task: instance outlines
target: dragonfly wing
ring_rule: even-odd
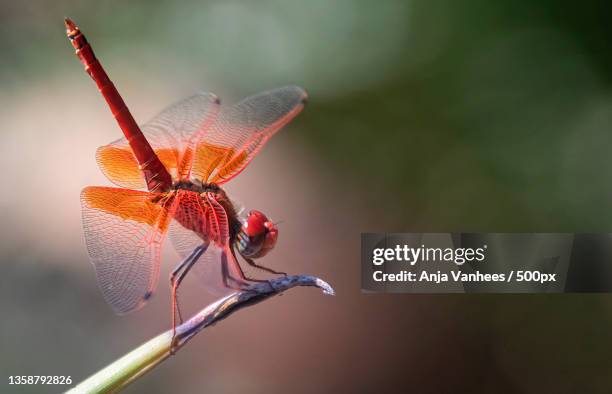
[[[173,204],[154,203],[155,194],[146,192],[106,187],[86,187],[81,194],[83,225],[88,251],[92,262],[95,267],[98,283],[105,299],[118,314],[124,314],[143,306],[156,288],[159,272],[161,245],[173,212]]]
[[[194,265],[190,272],[199,284],[203,286],[208,293],[214,296],[223,296],[234,290],[224,285],[221,267],[221,258],[223,249],[211,242],[206,251],[198,260]],[[183,258],[191,254],[195,248],[207,242],[193,231],[187,229],[180,224],[177,220],[173,220],[169,229],[169,237],[177,253]]]
[[[303,108],[307,98],[307,94],[302,88],[295,86],[286,86],[251,96],[228,108],[222,108],[220,113],[210,131],[204,134],[203,139],[198,143],[192,170],[192,176],[205,182],[225,183],[243,170],[268,140],[272,136],[298,114]]]
[[[185,258],[191,254],[195,248],[208,242],[193,231],[189,230],[184,227],[176,220],[172,220],[171,224],[170,224],[168,236],[175,250],[181,258]]]
[[[127,140],[124,138],[109,144],[98,148],[96,152],[96,160],[100,169],[107,178],[114,184],[120,187],[131,189],[141,189],[146,188],[146,181],[138,165],[136,158],[127,144]],[[162,159],[159,151],[157,156]],[[167,163],[161,162],[168,168]]]
[[[192,165],[194,146],[204,132],[211,127],[217,117],[220,103],[218,97],[211,93],[200,93],[178,102],[165,109],[141,127],[143,133],[161,161],[175,180],[182,176],[188,175]],[[107,145],[100,147],[96,154],[98,165],[110,181],[119,186],[127,188],[138,189],[147,187],[135,157],[132,152],[126,139],[122,138]]]
[[[228,286],[224,279],[222,264],[222,257],[225,251],[217,245],[211,244],[207,250],[196,263],[192,269],[194,276],[200,284],[204,286],[205,290],[210,294],[218,297],[223,296],[235,291],[236,290]]]

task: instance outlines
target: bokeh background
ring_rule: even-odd
[[[608,295],[370,295],[360,293],[359,240],[364,231],[569,231],[608,231],[612,222],[612,169],[610,158],[612,115],[612,5],[603,1],[356,1],[109,1],[4,1],[0,2],[0,168],[4,169],[0,199],[0,375],[2,392],[59,392],[62,387],[8,386],[8,375],[70,375],[76,383],[169,326],[169,290],[163,280],[149,306],[127,317],[114,316],[97,289],[81,231],[79,193],[85,185],[109,185],[95,165],[95,148],[119,137],[119,129],[64,36],[63,16],[71,16],[81,27],[139,122],[144,122],[167,105],[198,90],[213,90],[228,104],[255,92],[290,83],[304,86],[311,95],[306,111],[272,140],[250,167],[230,184],[227,190],[247,207],[260,209],[282,223],[279,246],[264,262],[277,269],[323,276],[335,286],[338,294],[331,299],[311,289],[298,289],[242,312],[204,332],[176,356],[130,387],[127,392],[235,393],[450,392],[566,393],[610,391],[612,300]],[[194,283],[189,283],[188,307],[197,308],[212,300]],[[163,279],[178,258],[168,243],[164,256]]]

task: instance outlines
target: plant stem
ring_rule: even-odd
[[[188,320],[176,328],[176,335],[174,347],[174,353],[179,350],[200,331],[244,307],[250,306],[297,286],[312,286],[320,288],[325,294],[334,295],[334,291],[328,283],[316,277],[304,275],[293,275],[273,279],[268,282],[257,283],[242,291],[235,292],[207,306]],[[82,393],[111,393],[118,392],[172,355],[172,330],[168,330],[145,343],[91,376],[67,392],[71,394]]]

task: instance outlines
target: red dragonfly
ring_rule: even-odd
[[[241,289],[256,280],[245,276],[236,256],[235,249],[249,265],[278,274],[283,274],[257,264],[252,260],[266,255],[275,245],[279,230],[262,212],[252,211],[245,217],[241,217],[221,186],[243,171],[267,141],[301,111],[307,98],[306,92],[299,87],[289,86],[267,91],[247,98],[232,106],[220,108],[219,98],[210,93],[200,93],[172,105],[143,126],[139,127],[80,30],[71,20],[65,19],[66,31],[78,57],[106,100],[125,137],[99,148],[96,154],[98,165],[109,180],[119,187],[86,187],[81,194],[84,231],[89,254],[96,271],[98,282],[105,299],[117,313],[124,314],[142,307],[157,287],[162,243],[168,233],[175,248],[184,258],[171,274],[172,298],[172,325],[175,330],[177,320],[182,321],[177,302],[177,289],[192,267],[202,267],[199,271],[211,288],[216,284],[228,289]]]

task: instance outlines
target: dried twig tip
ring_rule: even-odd
[[[335,292],[333,288],[326,282],[319,278],[318,279],[317,277],[315,282],[317,287],[319,287],[323,292],[324,293],[328,295],[335,295]]]

